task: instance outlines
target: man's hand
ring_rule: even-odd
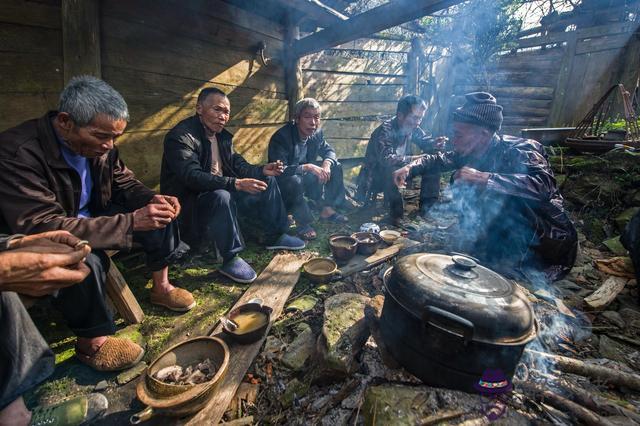
[[[284,165],[282,161],[281,160],[277,160],[276,162],[269,163],[264,166],[262,170],[264,175],[267,176],[279,176],[283,173],[284,169]]]
[[[405,166],[393,172],[392,177],[394,183],[397,187],[401,189],[406,187],[406,180],[409,175],[410,171],[410,167],[409,166]]]
[[[236,179],[235,183],[235,187],[237,191],[241,191],[246,192],[252,194],[257,194],[261,192],[266,190],[268,186],[265,182],[260,180],[249,178],[245,178],[243,179]]]
[[[322,168],[325,172],[327,177],[327,182],[330,180],[331,176],[331,168],[332,162],[329,160],[324,160],[322,164]]]
[[[329,179],[330,174],[327,174],[327,173],[324,168],[315,165],[310,163],[308,163],[303,165],[303,170],[316,176],[320,182],[322,184],[326,183]]]
[[[445,136],[441,136],[434,139],[434,148],[439,151],[441,151],[445,150],[446,143],[450,140]]]
[[[162,204],[167,205],[172,207],[174,216],[172,219],[173,221],[180,214],[181,208],[179,201],[176,197],[161,194],[157,194],[150,200],[149,204]]]
[[[20,239],[10,245],[11,247],[20,246],[0,253],[0,291],[10,291],[35,297],[40,297],[82,281],[90,273],[90,269],[83,262],[91,250],[87,244],[79,244],[80,240],[65,231],[54,231],[22,238],[28,240],[19,245]],[[78,247],[72,249],[71,244]]]
[[[491,175],[490,173],[486,172],[482,172],[476,169],[469,167],[465,166],[456,171],[453,176],[454,180],[457,181],[459,180],[463,182],[477,186],[482,188],[486,187],[487,182]]]
[[[165,203],[158,203],[150,202],[148,205],[133,212],[133,231],[146,231],[160,229],[164,228],[176,217],[175,212],[175,208],[167,202]]]

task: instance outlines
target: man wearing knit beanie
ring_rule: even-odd
[[[543,271],[546,278],[554,280],[566,275],[574,264],[577,252],[577,232],[563,208],[563,199],[559,192],[543,147],[536,141],[497,134],[503,121],[503,109],[489,93],[478,92],[465,95],[465,103],[453,112],[453,152],[426,154],[394,172],[393,179],[399,187],[409,178],[427,173],[455,170],[452,179],[451,190],[454,198],[452,203],[459,217],[459,243],[455,251],[464,251],[505,274],[515,276],[531,276],[531,270]]]

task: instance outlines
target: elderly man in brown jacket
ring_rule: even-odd
[[[189,291],[173,287],[168,278],[168,265],[189,249],[180,240],[175,219],[181,210],[177,198],[156,194],[137,180],[119,157],[113,141],[123,133],[128,120],[128,108],[122,96],[104,81],[85,76],[72,79],[61,94],[58,111],[50,112],[39,118],[27,121],[0,134],[0,232],[27,234],[56,230],[65,230],[88,242],[94,250],[85,260],[92,272],[82,284],[63,289],[54,298],[54,304],[64,315],[70,327],[77,336],[76,353],[80,360],[99,370],[118,370],[132,365],[142,357],[143,349],[127,340],[110,337],[115,331],[112,317],[104,301],[104,284],[109,263],[104,249],[129,250],[134,242],[141,244],[146,254],[147,265],[152,271],[153,284],[151,302],[174,310],[185,311],[196,305]]]

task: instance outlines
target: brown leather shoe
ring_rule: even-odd
[[[99,371],[117,371],[126,369],[135,365],[141,360],[144,355],[144,349],[135,343],[128,339],[114,337],[109,335],[106,340],[94,354],[90,355],[80,352],[76,349],[76,357],[82,362]]]
[[[177,287],[167,293],[152,292],[150,297],[152,305],[153,304],[165,307],[171,310],[179,312],[187,312],[196,306],[196,302],[190,292],[184,289]]]

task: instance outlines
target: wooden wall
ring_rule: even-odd
[[[59,93],[63,86],[62,37],[60,18],[60,3],[55,1],[47,1],[1,0],[0,5],[0,131],[40,115],[56,106]]]
[[[340,158],[352,158],[364,156],[368,140],[373,130],[385,120],[394,115],[398,99],[404,94],[406,53],[410,47],[408,42],[392,40],[372,39],[361,39],[301,58],[304,96],[317,98],[322,107],[322,124],[327,141],[335,148]]]
[[[519,135],[522,128],[551,126],[558,127],[577,125],[593,105],[612,85],[622,82],[630,90],[634,89],[640,66],[640,42],[637,23],[619,23],[581,29],[575,31],[546,34],[519,39],[517,48],[498,57],[496,61],[483,69],[473,66],[458,58],[447,58],[436,75],[437,79],[450,78],[454,81],[452,86],[442,83],[439,95],[440,102],[432,105],[446,108],[449,112],[464,101],[463,93],[480,90],[489,91],[495,95],[499,103],[505,107],[503,133]],[[428,124],[435,128],[446,129],[450,120],[450,114],[432,118]],[[452,96],[452,102],[446,102],[447,94]]]
[[[216,86],[229,94],[232,112],[228,128],[235,134],[235,146],[249,161],[257,163],[265,160],[267,143],[272,133],[286,121],[287,105],[282,64],[284,30],[280,25],[217,0],[101,0],[100,6],[101,77],[120,91],[129,105],[131,120],[126,132],[117,143],[128,166],[148,185],[158,185],[164,134],[178,122],[194,113],[197,94],[202,88]],[[0,128],[4,129],[55,107],[58,95],[63,86],[62,39],[60,24],[60,0],[0,0],[0,99],[1,105]],[[267,56],[273,58],[266,67],[255,58],[256,45],[263,40],[267,43]]]

